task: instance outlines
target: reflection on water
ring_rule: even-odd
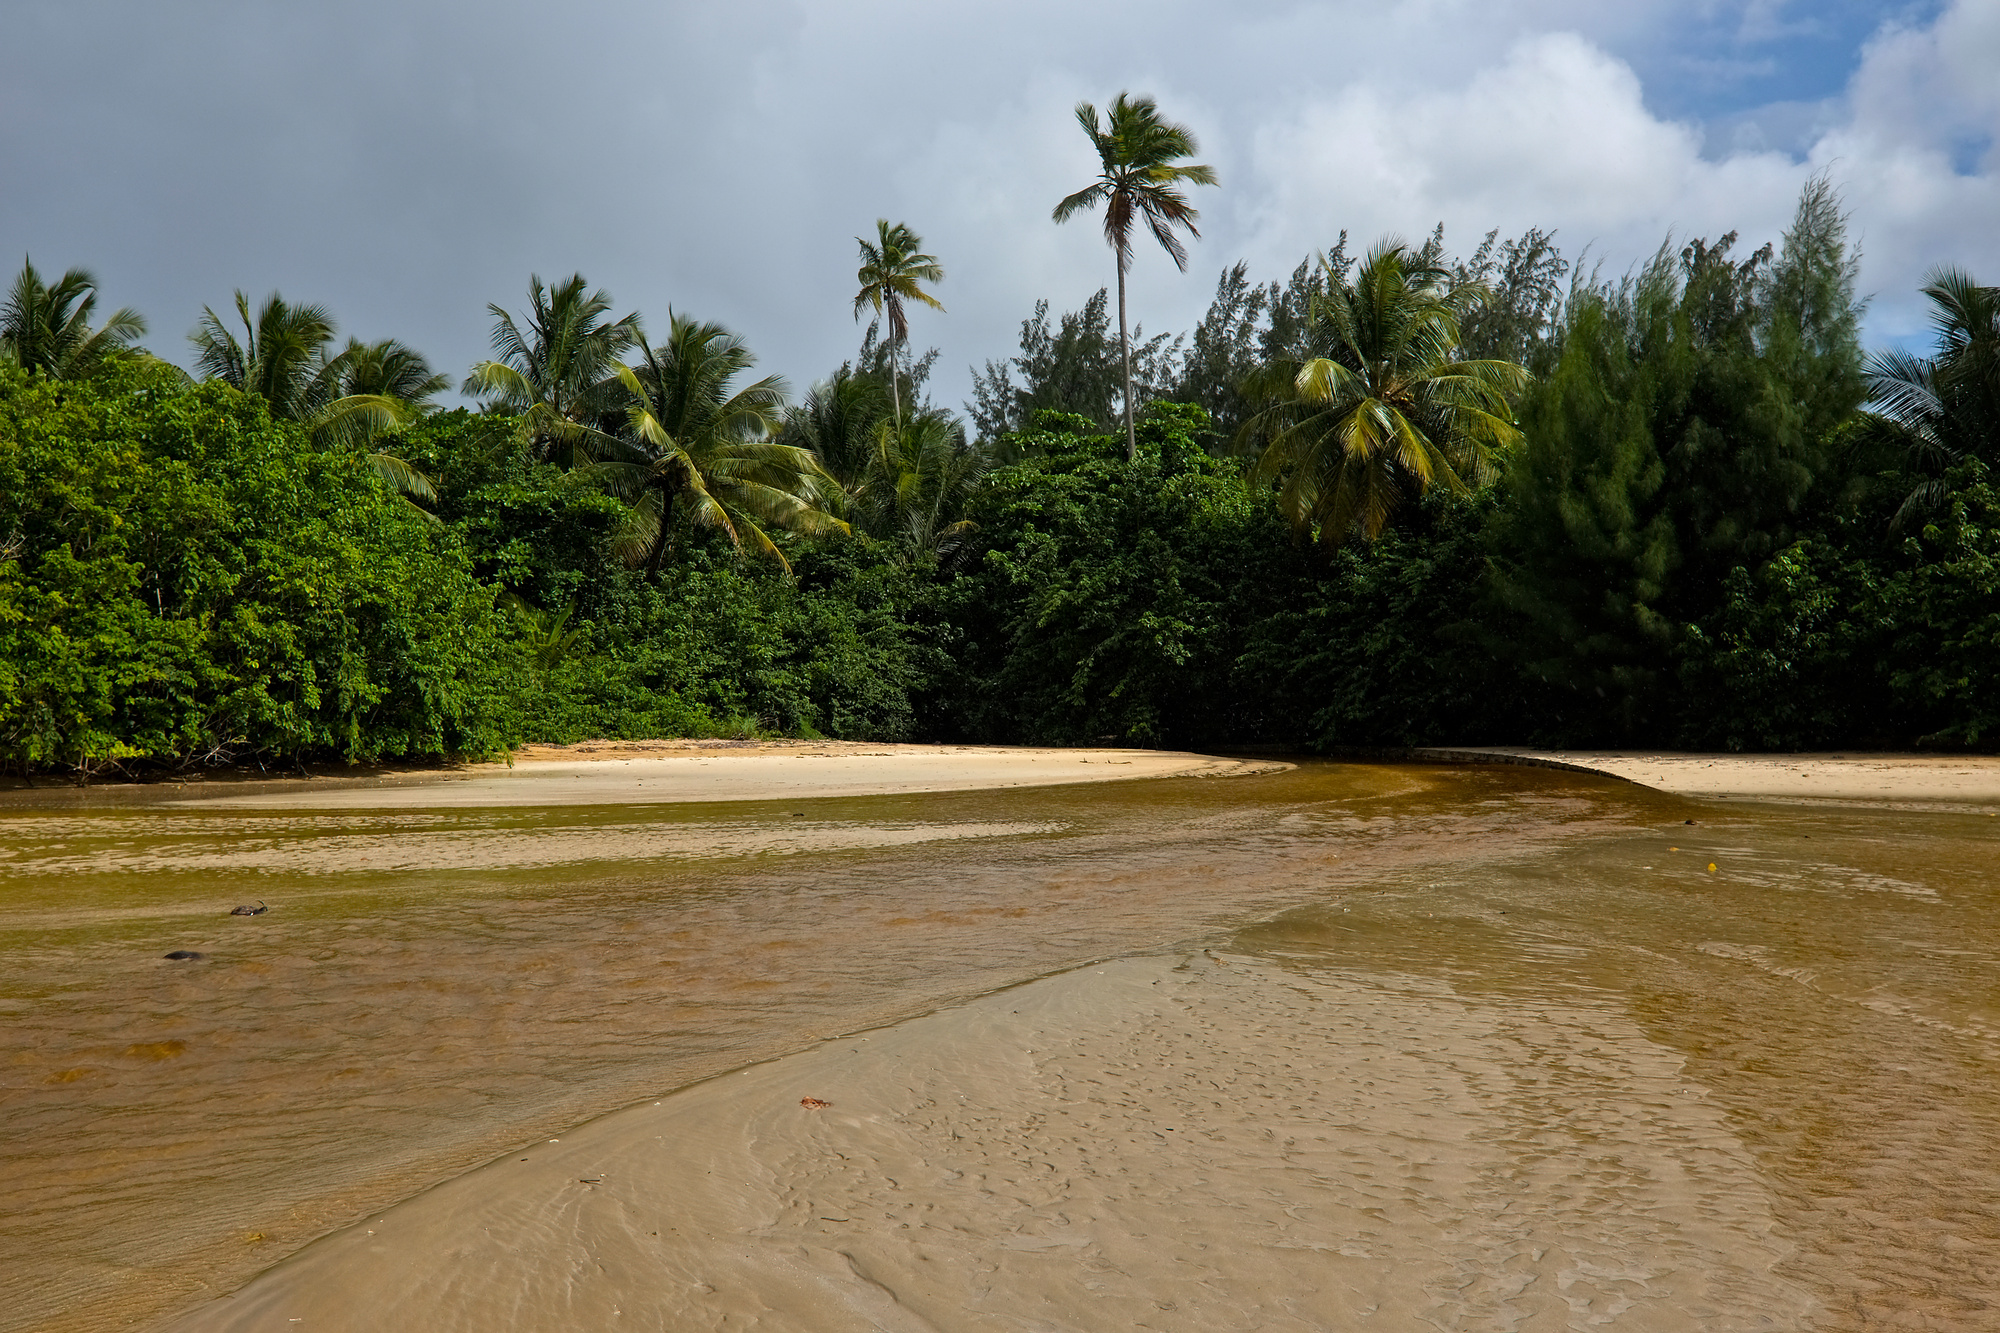
[[[0,1329],[94,1329],[157,1317],[241,1280],[324,1230],[587,1116],[736,1065],[1085,961],[1210,936],[1327,984],[1451,993],[1537,1032],[1507,1094],[1521,1120],[1570,1123],[1579,1078],[1607,1117],[1644,1123],[1646,1085],[1615,1106],[1583,1033],[1549,1029],[1556,1012],[1605,1011],[1686,1060],[1677,1077],[1702,1089],[1769,1186],[1784,1278],[1817,1294],[1824,1328],[1982,1328],[2000,1302],[2000,1093],[1994,1089],[2000,913],[1983,869],[1997,838],[1980,816],[1697,806],[1618,784],[1538,771],[1327,767],[1268,777],[748,805],[336,816],[133,810],[0,817],[0,1008],[9,1038],[0,1072],[0,1270],[11,1275]],[[269,915],[233,919],[229,906],[263,899]],[[1440,1326],[1480,1328],[1471,1303]]]

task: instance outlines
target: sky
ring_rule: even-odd
[[[1749,246],[1778,237],[1807,178],[1825,172],[1851,209],[1873,342],[1923,343],[1925,270],[1947,261],[2000,283],[2000,0],[1326,0],[1320,3],[1232,3],[1228,0],[1017,0],[1006,6],[935,0],[582,0],[348,0],[336,6],[241,0],[0,0],[0,256],[28,254],[45,275],[83,265],[99,278],[102,308],[137,307],[154,351],[187,364],[185,336],[206,304],[225,311],[235,289],[330,306],[344,336],[402,338],[455,377],[488,352],[489,302],[521,311],[530,273],[553,281],[578,271],[657,328],[672,310],[728,325],[799,391],[854,354],[857,242],[881,216],[910,225],[945,266],[944,313],[916,312],[912,343],[941,349],[933,390],[949,406],[969,395],[970,367],[1011,354],[1037,297],[1075,309],[1113,274],[1094,218],[1054,226],[1049,210],[1097,169],[1071,108],[1131,90],[1190,127],[1222,184],[1193,192],[1202,230],[1185,275],[1158,249],[1140,249],[1131,280],[1132,316],[1150,331],[1187,329],[1201,316],[1224,266],[1244,259],[1257,279],[1279,278],[1345,229],[1357,244],[1445,225],[1448,245],[1469,252],[1489,229],[1553,228],[1564,251],[1618,274],[1668,240],[1738,231]]]

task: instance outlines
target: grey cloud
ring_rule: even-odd
[[[326,302],[357,337],[401,336],[454,374],[485,353],[488,300],[517,309],[530,271],[557,278],[577,269],[659,323],[670,306],[732,325],[799,387],[851,354],[854,241],[879,215],[910,222],[947,264],[946,315],[921,314],[914,337],[942,347],[939,389],[948,402],[964,396],[967,365],[1011,351],[1017,324],[1040,295],[1073,307],[1111,277],[1108,255],[1090,223],[1052,227],[1048,208],[1093,169],[1068,107],[1133,87],[1197,129],[1225,187],[1199,192],[1204,238],[1185,277],[1161,255],[1142,254],[1134,276],[1134,314],[1151,329],[1184,327],[1200,314],[1219,268],[1245,254],[1271,276],[1342,227],[1423,231],[1442,216],[1466,243],[1487,225],[1551,224],[1622,263],[1655,244],[1666,223],[1707,224],[1652,200],[1607,223],[1618,201],[1565,197],[1566,184],[1515,195],[1445,159],[1410,162],[1394,192],[1359,198],[1345,187],[1337,152],[1309,165],[1272,155],[1363,88],[1391,115],[1454,97],[1525,37],[1567,30],[1613,56],[1670,42],[1684,5],[1422,1],[1406,4],[1026,3],[1010,6],[891,3],[589,4],[353,3],[336,6],[16,0],[0,63],[0,244],[47,267],[93,266],[109,303],[137,305],[152,322],[151,346],[173,356],[203,304],[222,304],[233,287]],[[1772,196],[1741,199],[1754,224],[1783,210],[1801,168],[1753,173]],[[1919,215],[1872,232],[1944,247],[1967,229]],[[1730,181],[1688,168],[1691,212],[1731,201]],[[1897,275],[1944,253],[1902,263],[1871,248],[1871,271]]]

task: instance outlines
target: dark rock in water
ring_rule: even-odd
[[[204,955],[198,951],[186,950],[176,950],[163,955],[166,959],[176,961],[198,961],[203,959]]]
[[[235,916],[252,916],[266,913],[270,909],[260,900],[256,905],[239,905],[231,909],[229,914]]]

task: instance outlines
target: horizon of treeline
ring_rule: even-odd
[[[143,354],[133,311],[96,321],[93,290],[23,270],[0,351],[0,763],[21,774],[488,755],[525,741],[702,734],[1314,750],[1442,743],[1762,749],[1994,745],[2000,656],[2000,360],[1996,292],[1943,265],[1932,275],[1935,345],[1921,352],[1863,348],[1853,254],[1837,197],[1815,181],[1781,244],[1745,252],[1732,235],[1668,246],[1626,275],[1578,274],[1543,230],[1450,255],[1442,237],[1351,252],[1346,234],[1275,283],[1229,265],[1195,329],[1132,339],[1139,450],[1127,456],[1119,343],[1103,291],[1070,313],[1036,302],[1013,353],[979,368],[963,415],[927,395],[935,351],[915,356],[869,328],[856,355],[794,399],[733,332],[680,314],[653,328],[577,276],[495,315],[495,355],[465,381],[485,410],[433,408],[452,381],[399,342],[338,345],[329,311],[280,299],[202,315],[195,377]]]

